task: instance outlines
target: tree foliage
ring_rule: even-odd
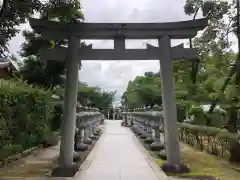
[[[53,48],[54,46],[65,45],[67,44],[67,41],[48,41],[44,39],[41,35],[33,31],[26,31],[26,30],[22,32],[25,39],[22,45],[20,54],[24,58],[23,61],[24,63],[19,74],[23,79],[28,81],[28,83],[37,85],[43,87],[48,88],[52,88],[58,85],[62,86],[64,84],[65,66],[65,62],[54,61],[54,60],[49,61],[46,59],[42,59],[40,55],[40,50],[43,48]],[[58,1],[50,0],[44,4],[39,12],[40,14],[40,18],[57,21],[65,23],[66,22],[74,22],[83,20],[84,18],[81,8],[80,2],[77,0],[62,0]]]
[[[196,37],[192,40],[190,38],[190,47],[195,47],[199,49],[199,58],[192,60],[191,77],[191,83],[196,87],[197,80],[197,76],[200,66],[200,61],[206,56],[210,54],[217,54],[217,55],[226,53],[231,51],[230,47],[231,47],[232,42],[229,41],[229,36],[237,31],[235,29],[236,19],[236,1],[231,2],[224,0],[218,1],[220,0],[186,0],[186,5],[185,3],[184,10],[185,14],[190,15],[188,16],[193,16],[193,21],[201,11],[201,16],[208,18],[209,22],[208,26],[204,29],[200,36]],[[189,92],[192,94],[196,94],[196,88],[194,88]],[[228,84],[228,80],[226,80],[226,84]],[[223,85],[223,90],[224,88],[225,85]]]
[[[1,137],[0,147],[1,151],[4,146],[13,145],[20,145],[24,149],[28,148],[43,142],[44,139],[51,133],[51,129],[50,124],[52,113],[53,107],[52,100],[52,93],[49,91],[45,91],[42,89],[32,87],[23,82],[19,81],[14,81],[0,81],[0,103],[1,107],[0,112],[0,122],[1,130],[0,139]]]
[[[198,80],[194,88],[196,88],[196,94],[190,94],[191,88],[192,88],[191,79],[189,75],[191,68],[191,62],[187,61],[175,61],[173,64],[176,103],[178,108],[178,113],[182,108],[188,111],[190,115],[196,116],[197,124],[206,124],[208,120],[204,115],[201,105],[208,104],[216,98],[221,91],[221,87],[225,80],[228,72],[236,58],[236,53],[227,53],[219,55],[210,55],[201,59],[200,69],[198,75]],[[144,76],[138,76],[132,81],[130,81],[126,90],[122,97],[122,104],[127,106],[129,108],[138,108],[156,105],[162,105],[161,88],[161,78],[158,74],[146,72]],[[230,126],[231,122],[236,123],[237,117],[233,118],[233,110],[238,110],[240,103],[240,92],[233,79],[232,79],[229,85],[225,91],[221,93],[218,105],[227,113],[228,119],[224,123],[228,122]],[[219,126],[221,120],[215,120],[218,116],[216,111],[211,115],[205,115],[209,118],[211,126]],[[201,109],[202,114],[190,114],[195,109]],[[178,118],[182,120],[182,116]]]
[[[16,34],[20,32],[19,27],[19,25],[27,22],[28,18],[32,16],[35,12],[41,12],[41,11],[44,6],[44,4],[39,0],[29,0],[25,1],[21,0],[3,0],[3,2],[1,6],[0,7],[0,54],[4,54],[4,53],[8,52],[8,43]]]
[[[100,87],[89,86],[85,83],[80,82],[79,84],[78,93],[78,100],[81,104],[83,106],[98,107],[106,116],[109,106],[112,106],[113,100],[114,102],[114,97],[116,92],[108,91],[110,92],[102,90]]]
[[[8,43],[16,34],[20,32],[19,25],[27,22],[30,17],[33,17],[34,14],[39,13],[42,18],[50,19],[54,20],[58,20],[62,22],[74,22],[77,20],[83,20],[84,18],[83,14],[81,10],[80,2],[77,0],[57,0],[59,1],[53,0],[44,1],[38,0],[3,0],[3,2],[0,6],[0,54],[8,52]]]
[[[129,81],[128,86],[126,91],[122,97],[122,102],[123,104],[127,104],[129,108],[135,108],[148,106],[152,106],[156,104],[161,105],[161,91],[160,80],[155,73],[151,72],[146,72],[144,76],[137,76],[133,81]]]

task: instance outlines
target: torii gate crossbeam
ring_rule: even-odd
[[[147,49],[125,49],[125,47],[117,49],[118,48],[112,49],[92,49],[92,45],[86,46],[88,47],[80,47],[77,53],[80,58],[79,61],[84,60],[154,60],[158,59],[162,52],[160,48],[147,44]],[[40,53],[41,57],[41,59],[48,60],[53,60],[64,61],[67,59],[68,55],[68,47],[59,46],[52,49],[42,49]],[[197,53],[197,49],[193,48],[184,48],[182,43],[181,45],[176,46],[171,48],[171,59],[177,60],[181,59],[185,59],[186,60],[195,58]]]
[[[113,39],[117,37],[123,37],[126,39],[157,39],[160,37],[167,35],[172,39],[185,39],[195,37],[198,31],[203,29],[207,24],[207,19],[204,18],[195,20],[175,22],[159,23],[68,23],[62,24],[58,22],[48,21],[47,20],[31,19],[30,22],[31,27],[37,32],[42,34],[45,39],[54,40],[58,40],[67,39],[73,34],[77,37],[81,39]]]

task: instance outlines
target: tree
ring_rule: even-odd
[[[228,49],[229,45],[226,40],[230,32],[231,26],[223,20],[223,16],[227,14],[231,7],[227,1],[223,1],[197,0],[186,0],[186,3],[184,7],[184,10],[187,15],[193,15],[193,21],[201,10],[203,16],[209,18],[209,24],[207,28],[206,27],[202,34],[199,38],[190,39],[190,47],[196,47],[200,49],[199,53],[200,57],[196,59],[192,60],[192,67],[190,75],[192,84],[196,85],[197,81],[197,74],[199,69],[200,61],[204,55],[208,55],[210,53],[222,53],[223,49]],[[194,93],[195,88],[192,93]]]
[[[137,76],[133,81],[129,81],[126,92],[122,95],[122,100],[123,104],[125,102],[129,108],[136,108],[149,106],[153,107],[156,104],[161,105],[162,103],[161,94],[161,90],[160,81],[159,77],[155,76],[155,73],[151,72],[146,72],[144,76]]]
[[[107,115],[107,111],[109,107],[109,105],[112,105],[114,98],[116,92],[110,92],[102,90],[100,87],[91,87],[86,84],[81,82],[80,84],[79,82],[78,95],[78,101],[84,106],[96,107],[100,109],[105,115]]]
[[[193,107],[197,108],[201,108],[201,105],[208,103],[215,99],[218,93],[220,88],[226,77],[226,72],[228,72],[235,60],[236,54],[232,53],[226,53],[223,55],[211,55],[204,57],[201,61],[201,65],[199,70],[198,79],[196,86],[196,94],[189,96],[189,91],[192,88],[191,79],[189,75],[189,70],[191,70],[191,61],[174,61],[173,66],[174,75],[175,83],[175,90],[176,102],[179,116],[178,117],[179,120],[184,120],[186,111],[190,111]],[[137,76],[134,80],[129,82],[127,89],[124,93],[122,97],[122,104],[129,106],[131,108],[137,108],[150,105],[152,101],[154,104],[161,105],[157,100],[161,100],[160,77],[156,74],[146,72],[144,76]],[[221,95],[220,104],[226,111],[230,108],[237,107],[238,103],[233,106],[234,102],[232,99],[234,94],[233,92],[237,93],[235,96],[238,97],[240,96],[234,88],[234,84],[232,80],[231,84],[225,93]],[[213,120],[210,117],[209,120]]]
[[[11,60],[15,62],[18,66],[19,68],[22,67],[23,63],[22,62],[19,58],[12,54],[10,57]]]
[[[230,4],[226,1],[219,1],[187,0],[184,8],[186,14],[190,15],[194,14],[195,15],[201,8],[203,16],[208,17],[210,21],[209,25],[204,31],[201,36],[194,39],[194,46],[200,49],[199,55],[201,59],[210,54],[216,55],[222,59],[221,57],[224,57],[224,54],[232,50],[230,48],[231,43],[228,38],[231,33],[234,33],[237,37],[239,42],[238,34],[237,31],[238,31],[237,24],[239,24],[239,1],[234,1]],[[236,78],[240,77],[240,70],[236,64],[240,59],[239,54],[236,59],[235,64],[229,71],[220,89],[219,93],[212,102],[211,106],[208,113],[210,115],[214,110],[219,100],[221,95],[223,94],[235,73],[237,73]],[[223,18],[224,16],[228,18],[227,22]],[[210,124],[210,119],[206,121]],[[195,74],[196,76],[197,70]]]
[[[226,25],[222,19],[229,9],[228,2],[226,1],[221,1],[199,0],[186,0],[186,3],[184,7],[184,10],[187,15],[193,15],[193,20],[195,20],[197,16],[197,14],[201,11],[203,16],[208,18],[210,22],[209,25],[204,31],[200,39],[196,38],[194,40],[190,39],[189,41],[190,45],[190,48],[194,47],[194,46],[199,48],[200,50],[199,54],[200,56],[206,53],[210,50],[211,51],[212,49],[216,50],[220,48],[221,50],[225,48],[226,44],[225,43],[225,32],[222,32],[223,28],[221,27]],[[199,68],[200,61],[201,57],[199,57],[199,58],[192,60],[192,64],[190,76],[191,78],[191,83],[196,86],[197,80],[197,75]],[[195,86],[190,93],[195,94],[196,87]],[[216,37],[218,33],[220,37]],[[196,42],[200,41],[202,42],[196,43]],[[198,45],[202,46],[200,47],[196,46]],[[220,45],[221,47],[218,46]]]
[[[34,32],[28,31],[24,31],[23,34],[26,41],[22,45],[21,56],[25,58],[24,61],[25,63],[20,72],[24,79],[30,83],[46,87],[47,88],[52,88],[57,85],[63,85],[64,81],[63,77],[65,73],[65,62],[54,61],[49,61],[41,59],[40,54],[40,49],[45,47],[53,48],[54,46],[65,45],[68,43],[65,41],[49,41],[45,40],[41,35]],[[81,9],[80,2],[77,0],[61,0],[56,2],[55,0],[50,0],[44,7],[41,12],[40,17],[45,19],[58,21],[63,23],[80,21],[84,19]],[[42,73],[38,73],[38,71],[32,71],[34,64],[36,67]]]
[[[227,76],[227,77],[222,85],[221,90],[220,88],[219,96],[215,98],[215,99],[212,103],[210,108],[208,114],[211,114],[216,106],[217,102],[219,101],[219,97],[227,88],[228,84],[230,84],[233,77],[235,84],[235,89],[239,89],[240,77],[240,36],[239,38],[240,32],[240,22],[239,24],[240,15],[239,11],[240,11],[239,1],[234,2],[233,0],[233,10],[235,10],[236,14],[231,16],[232,18],[232,22],[231,26],[233,29],[232,31],[234,32],[238,40],[238,54],[236,57],[235,63],[234,64],[230,70]],[[229,131],[232,132],[236,132],[237,130],[236,123],[237,119],[236,106],[235,108],[231,108],[231,111],[234,116],[231,115],[231,120],[229,119],[232,125],[229,125]],[[236,104],[236,102],[237,98],[233,98],[235,99],[234,104]],[[233,112],[233,109],[235,109],[235,112]],[[235,13],[230,13],[233,14]]]
[[[5,55],[8,51],[8,43],[18,32],[19,34],[19,28],[18,30],[19,25],[27,22],[28,18],[32,16],[33,15],[35,11],[40,12],[44,6],[44,4],[40,2],[42,1],[40,0],[30,0],[26,1],[20,0],[3,0],[2,6],[1,4],[0,7],[0,55]]]
[[[24,65],[21,67],[20,72],[15,73],[17,77],[21,77],[30,84],[36,85],[47,89],[53,89],[55,86],[64,84],[64,78],[60,72],[64,72],[64,64],[62,63],[51,63],[53,62],[49,62],[46,67],[44,64],[38,56],[30,56],[24,59]]]

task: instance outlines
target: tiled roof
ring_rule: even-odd
[[[9,66],[10,64],[14,69],[16,71],[20,70],[19,69],[18,64],[17,66],[16,62],[13,61],[8,58],[0,58],[0,68],[5,68]]]
[[[6,60],[6,58],[4,58],[0,57],[0,63],[3,62],[7,61]]]
[[[0,60],[0,68],[4,68],[8,67],[10,63],[8,62],[1,62]]]

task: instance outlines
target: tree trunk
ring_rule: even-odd
[[[186,110],[184,108],[177,106],[177,115],[178,119],[177,117],[178,121],[179,122],[183,122],[185,118],[185,112]]]
[[[211,126],[211,119],[212,118],[208,117],[205,113],[204,116],[206,120],[206,126]]]
[[[228,110],[228,132],[233,133],[237,133],[237,109],[234,105],[232,108],[231,106]]]
[[[197,77],[199,62],[200,62],[199,59],[193,59],[192,62],[192,67],[191,76],[191,80],[193,85],[196,85],[197,81]],[[197,5],[197,7],[193,17],[193,20],[195,20],[198,12],[199,10],[199,6],[198,8],[199,2],[198,0]],[[192,92],[191,91],[192,95],[195,95],[196,91],[196,87],[193,87]],[[193,43],[191,38],[189,39],[190,47],[191,48],[193,48]]]
[[[231,146],[230,152],[230,156],[229,161],[234,162],[240,162],[240,152],[239,154],[240,150],[240,144],[238,143],[231,143],[233,144],[229,146]]]
[[[233,106],[228,109],[228,128],[227,126],[228,132],[233,133],[237,133],[238,129],[237,128],[237,107]],[[234,142],[229,142],[231,148],[230,149],[230,156],[229,160],[233,162],[240,162],[240,144],[238,142],[232,141]]]
[[[1,9],[0,10],[0,21],[3,20],[4,20],[4,18],[5,14],[8,9],[9,0],[3,0]]]

